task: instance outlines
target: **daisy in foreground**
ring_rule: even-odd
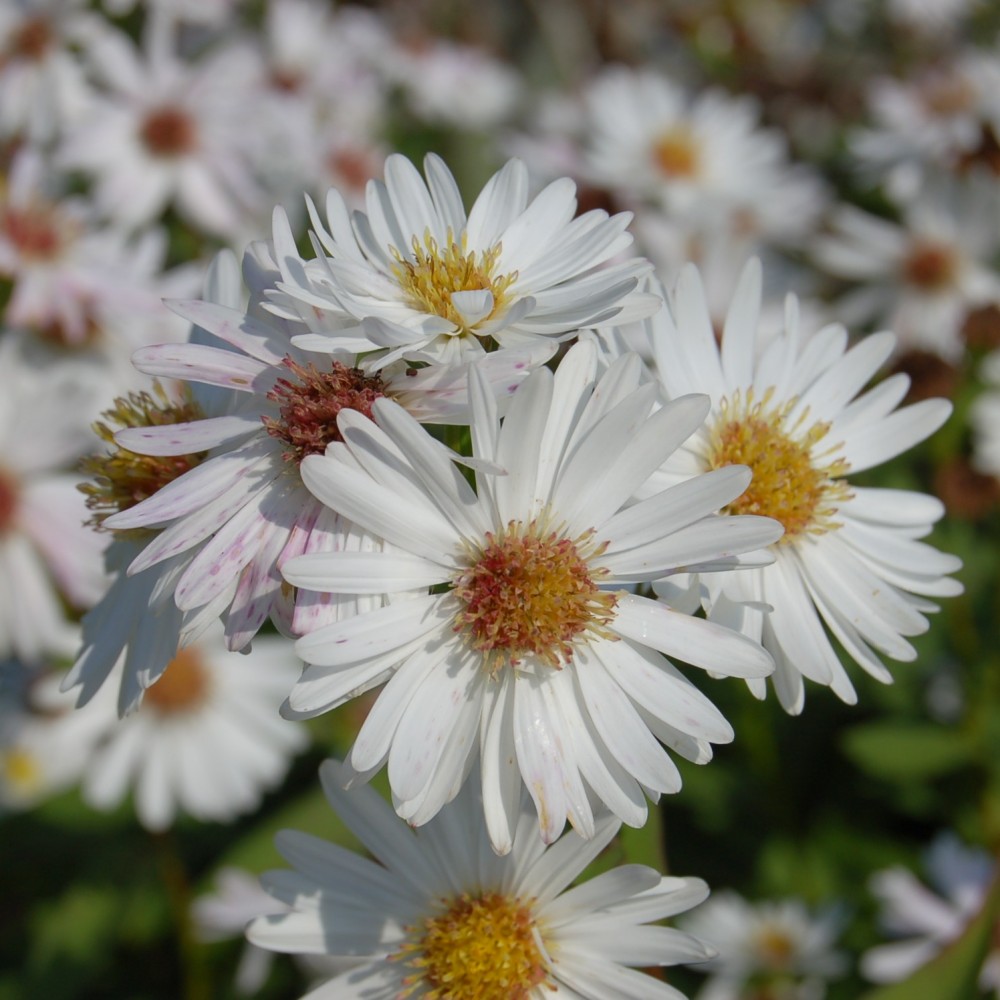
[[[356,411],[340,411],[341,440],[301,463],[303,482],[323,502],[390,544],[382,551],[316,553],[287,561],[282,572],[295,586],[339,594],[409,593],[408,598],[318,629],[299,640],[296,651],[308,664],[283,710],[292,717],[318,715],[387,680],[350,753],[350,766],[365,778],[386,763],[399,816],[420,826],[455,796],[477,755],[480,760],[487,824],[496,851],[510,850],[523,778],[535,802],[544,840],[553,841],[567,820],[586,838],[595,834],[591,792],[630,826],[646,820],[646,797],[679,789],[679,772],[656,738],[697,763],[711,758],[709,743],[730,741],[734,732],[715,707],[660,653],[666,653],[720,675],[762,678],[772,670],[771,659],[758,644],[722,626],[694,618],[622,589],[694,565],[732,567],[743,553],[776,540],[781,527],[768,518],[714,516],[747,488],[746,468],[721,469],[626,508],[636,489],[703,420],[708,400],[697,395],[680,399],[652,415],[655,385],[640,385],[640,357],[626,354],[598,381],[596,347],[583,341],[568,352],[555,375],[544,367],[533,372],[518,390],[501,428],[493,396],[477,367],[470,369],[471,439],[478,468],[500,467],[506,474],[480,473],[475,491],[432,437],[402,408],[389,400],[375,400],[372,421]]]
[[[651,481],[660,486],[737,463],[753,469],[752,487],[724,512],[765,514],[783,523],[784,535],[771,546],[772,564],[748,570],[702,577],[709,617],[762,641],[777,663],[772,679],[782,707],[795,714],[804,707],[804,677],[829,686],[846,703],[857,701],[854,689],[827,635],[828,629],[850,657],[879,681],[892,682],[878,653],[906,662],[916,658],[914,647],[905,639],[928,629],[926,613],[937,608],[925,598],[960,594],[961,585],[947,576],[961,568],[960,560],[919,541],[942,515],[944,506],[935,498],[907,490],[857,487],[845,478],[899,455],[940,428],[952,410],[949,402],[935,398],[897,409],[909,386],[908,376],[897,374],[862,392],[892,352],[896,340],[890,332],[870,335],[848,351],[846,330],[831,324],[809,339],[800,333],[795,298],[789,297],[784,332],[763,346],[758,322],[761,305],[761,270],[754,260],[745,269],[726,318],[721,347],[717,345],[700,280],[694,267],[683,271],[670,305],[650,322],[657,367],[668,400],[692,391],[709,392],[713,406],[705,424]],[[752,692],[763,698],[766,688],[763,679],[749,679]]]
[[[359,957],[364,962],[308,993],[309,1000],[426,998],[430,1000],[546,1000],[551,997],[683,1000],[681,992],[633,968],[703,961],[713,952],[695,938],[674,929],[648,924],[690,909],[709,895],[702,879],[666,877],[645,866],[627,864],[568,891],[562,891],[611,840],[621,824],[609,816],[600,818],[592,841],[571,832],[547,850],[537,836],[535,816],[522,800],[511,854],[499,858],[489,848],[474,791],[467,791],[425,828],[415,832],[400,822],[377,794],[369,788],[342,791],[343,771],[335,761],[327,761],[319,772],[330,803],[375,861],[295,831],[279,832],[276,845],[297,870],[269,872],[261,880],[275,898],[293,909],[290,913],[257,918],[246,931],[250,942],[275,951]]]

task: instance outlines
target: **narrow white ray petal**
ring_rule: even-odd
[[[526,206],[528,197],[528,172],[524,162],[512,158],[495,174],[488,181],[476,199],[470,211],[467,226],[468,244],[470,249],[483,250],[492,248],[502,238],[506,229]]]
[[[171,310],[253,358],[269,365],[279,365],[288,353],[288,342],[279,331],[238,309],[225,307],[214,302],[195,300],[166,300],[165,303]]]
[[[762,287],[762,269],[758,258],[751,258],[743,268],[736,289],[725,318],[721,350],[721,361],[723,376],[729,386],[736,387],[748,387],[753,379],[758,325],[760,314]]]
[[[452,574],[437,564],[407,553],[371,552],[329,552],[306,554],[286,561],[282,567],[282,574],[289,583],[311,590],[347,594],[381,594],[398,591],[425,588],[447,581]]]
[[[191,380],[243,392],[263,394],[269,391],[280,373],[277,369],[253,358],[229,350],[189,343],[159,345],[138,349],[132,356],[133,365],[143,373],[158,377]]]
[[[655,601],[622,592],[618,596],[615,618],[611,627],[623,636],[714,673],[726,676],[751,677],[766,676],[773,671],[774,664],[769,654],[757,643],[727,628],[674,611]]]

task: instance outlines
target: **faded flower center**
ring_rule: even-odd
[[[180,650],[157,681],[146,690],[143,703],[162,715],[170,715],[192,711],[205,702],[210,690],[210,677],[200,653],[196,648],[188,647]]]
[[[689,128],[683,125],[678,125],[661,134],[655,142],[652,150],[655,163],[661,172],[669,178],[692,178],[698,175],[700,167],[700,151],[696,138]]]
[[[405,977],[402,997],[418,995],[426,1000],[527,1000],[533,989],[546,981],[546,967],[531,909],[519,901],[499,893],[488,892],[476,897],[464,895],[457,899],[443,915],[427,919],[418,938],[393,957],[415,971]]]
[[[472,326],[488,321],[502,312],[507,303],[509,289],[518,276],[516,271],[506,275],[494,274],[502,248],[500,243],[479,253],[467,252],[465,233],[458,242],[449,229],[444,246],[439,245],[427,229],[421,243],[415,235],[411,243],[412,260],[403,257],[395,247],[389,247],[396,262],[391,271],[399,283],[408,304],[415,309],[445,318],[463,332],[470,330],[468,322],[452,301],[452,294],[463,291],[486,290],[492,292],[493,306],[489,314],[475,321]]]
[[[788,968],[795,954],[796,948],[795,943],[784,928],[772,926],[764,926],[756,936],[755,941],[757,952],[762,965],[773,971],[783,971]]]
[[[64,237],[74,235],[72,226],[60,217],[54,206],[40,202],[33,202],[22,207],[6,206],[0,216],[0,230],[6,238],[17,250],[22,258],[27,260],[44,261],[56,258],[67,241]]]
[[[595,581],[607,573],[590,567],[587,561],[602,552],[607,544],[593,545],[593,530],[573,540],[554,531],[546,533],[537,520],[527,524],[513,520],[499,534],[487,533],[482,548],[472,553],[471,565],[457,577],[453,590],[461,605],[453,629],[463,633],[472,649],[482,652],[491,674],[506,665],[515,666],[528,654],[557,669],[572,659],[574,641],[585,632],[608,637],[607,623],[613,619],[616,599],[613,594],[599,589]]]
[[[957,269],[957,262],[954,250],[949,246],[930,242],[918,241],[912,247],[903,264],[903,273],[906,281],[922,290],[931,292],[945,289],[953,284]]]
[[[167,105],[152,110],[145,119],[140,129],[140,136],[144,144],[152,155],[165,158],[181,156],[192,151],[197,144],[197,130],[196,123],[186,111],[175,106]]]
[[[23,747],[13,746],[0,754],[0,772],[4,784],[22,794],[29,794],[39,787],[42,776],[42,771],[36,756]]]
[[[341,440],[336,419],[342,409],[355,409],[371,419],[374,401],[384,395],[382,379],[377,375],[367,375],[360,370],[333,361],[331,370],[317,370],[313,364],[303,366],[286,356],[283,363],[293,377],[279,379],[266,397],[278,404],[280,418],[262,417],[263,422],[269,434],[285,442],[290,447],[283,454],[285,460],[300,463],[307,455],[324,453],[329,443]]]
[[[115,432],[124,428],[153,427],[197,420],[204,416],[190,395],[186,395],[179,401],[171,400],[161,385],[155,381],[152,393],[140,392],[116,399],[114,406],[102,414],[104,421],[94,422],[94,433],[113,447],[110,452],[84,459],[80,467],[82,472],[93,477],[96,482],[82,484],[77,488],[87,496],[87,506],[93,514],[89,523],[99,528],[107,517],[130,508],[151,496],[164,486],[200,463],[207,453],[176,455],[144,455],[129,451],[116,443],[114,437]]]
[[[838,480],[849,471],[843,458],[831,458],[834,446],[816,456],[816,447],[827,435],[830,425],[821,421],[806,427],[807,411],[788,425],[795,399],[775,408],[768,407],[774,389],[769,389],[758,403],[750,390],[745,396],[737,392],[732,401],[723,398],[718,418],[710,432],[707,466],[710,470],[741,463],[751,469],[753,477],[747,490],[724,509],[723,513],[761,515],[777,519],[786,529],[778,544],[794,541],[804,533],[819,534],[839,526],[834,519],[839,505],[851,496],[847,483]]]
[[[40,61],[51,47],[54,37],[52,26],[49,20],[43,16],[36,16],[25,19],[13,34],[8,45],[8,52],[12,55],[31,61]]]
[[[920,98],[926,110],[936,116],[947,118],[973,109],[977,98],[976,91],[968,80],[958,75],[941,75],[926,79],[919,90]]]

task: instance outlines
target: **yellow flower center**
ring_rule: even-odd
[[[718,417],[710,432],[707,465],[710,470],[740,463],[751,468],[753,477],[747,491],[725,508],[723,513],[764,515],[778,520],[786,530],[778,544],[793,542],[805,533],[820,534],[837,527],[836,515],[839,504],[851,497],[849,486],[838,479],[849,471],[846,461],[833,455],[839,445],[819,453],[817,446],[827,435],[830,425],[821,421],[805,427],[808,412],[803,412],[792,424],[789,417],[797,401],[791,400],[779,407],[768,407],[774,390],[770,388],[759,402],[755,400],[752,390],[743,395],[737,391],[732,400],[723,399]]]
[[[756,936],[755,942],[759,959],[766,968],[773,971],[782,971],[787,969],[793,959],[796,949],[795,944],[788,933],[784,928],[773,926],[764,926]]]
[[[86,495],[88,508],[92,511],[91,524],[99,528],[107,517],[136,505],[170,482],[200,463],[206,453],[164,456],[141,455],[123,448],[115,442],[114,435],[117,429],[160,426],[199,419],[204,415],[189,394],[178,401],[172,401],[158,381],[151,392],[132,393],[116,400],[114,406],[102,415],[107,422],[99,421],[93,425],[95,433],[113,447],[110,452],[85,458],[80,466],[82,472],[93,477],[96,482],[82,484],[77,488]]]
[[[171,715],[192,711],[205,701],[210,689],[210,677],[200,653],[195,648],[190,647],[180,650],[157,681],[147,689],[143,704],[163,715]]]
[[[405,977],[402,998],[417,994],[425,1000],[525,1000],[533,989],[546,981],[546,967],[535,922],[530,908],[519,900],[489,891],[477,897],[464,895],[454,901],[443,915],[426,919],[418,937],[393,956],[414,971]]]
[[[0,755],[0,768],[2,772],[4,783],[13,789],[23,794],[28,794],[36,790],[39,786],[42,775],[41,769],[37,758],[27,750],[21,747],[13,746]]]
[[[452,302],[452,295],[458,291],[489,290],[493,296],[492,311],[475,324],[487,322],[506,308],[509,288],[519,276],[516,271],[506,275],[494,274],[502,248],[501,243],[479,253],[467,252],[465,233],[457,242],[450,229],[444,246],[440,246],[427,230],[422,242],[414,235],[411,246],[412,260],[403,257],[395,247],[389,247],[396,262],[391,271],[399,283],[408,304],[415,309],[442,317],[453,323],[462,333],[471,331],[462,315]]]
[[[595,581],[607,573],[590,567],[587,561],[602,552],[608,543],[593,544],[593,530],[573,540],[555,531],[545,532],[537,520],[526,524],[513,520],[499,534],[487,533],[483,546],[471,554],[471,565],[457,577],[453,589],[461,605],[453,629],[464,634],[469,646],[483,653],[487,667],[494,674],[501,666],[515,666],[527,655],[535,656],[556,670],[572,659],[574,641],[585,632],[609,637],[606,625],[614,617],[615,595],[599,589]]]
[[[695,178],[699,172],[701,158],[697,139],[687,126],[678,125],[661,134],[654,143],[652,152],[654,161],[659,170],[669,178]]]

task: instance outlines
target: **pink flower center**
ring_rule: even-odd
[[[370,376],[358,369],[334,361],[330,370],[319,370],[311,363],[303,367],[287,356],[283,363],[293,377],[279,379],[267,397],[279,405],[280,418],[262,417],[268,433],[289,445],[283,456],[287,461],[301,462],[307,455],[324,453],[329,443],[341,440],[336,419],[342,409],[355,409],[371,419],[374,400],[385,395],[380,375]]]

